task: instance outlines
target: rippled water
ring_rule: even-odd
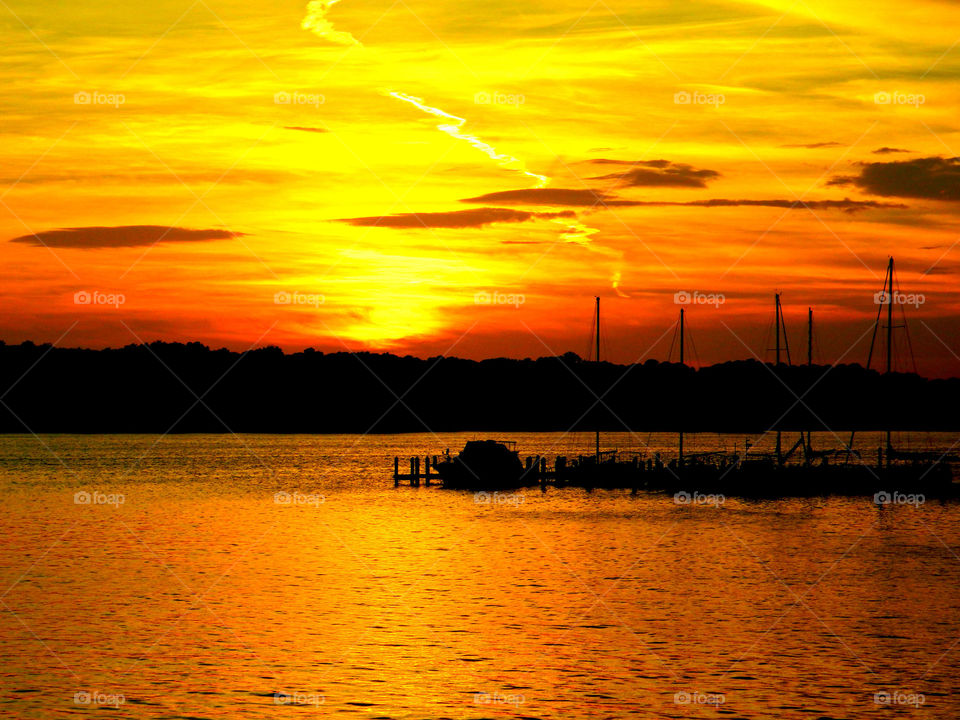
[[[259,718],[346,715],[357,718],[620,717],[870,718],[892,714],[960,718],[960,701],[954,693],[960,671],[960,504],[877,506],[870,501],[839,498],[678,506],[669,496],[572,489],[532,490],[486,498],[429,488],[392,487],[392,457],[459,448],[471,434],[381,436],[90,436],[0,437],[0,695],[0,716],[30,718],[123,714],[140,718]],[[589,452],[590,438],[516,434],[522,454]],[[742,438],[706,436],[688,438],[688,447],[742,444]],[[642,436],[652,447],[671,447],[672,436]],[[633,448],[639,438],[609,436],[608,443]],[[954,437],[934,436],[925,440],[946,449]]]

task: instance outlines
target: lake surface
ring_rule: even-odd
[[[878,506],[869,499],[836,498],[751,502],[728,498],[709,504],[677,504],[671,496],[565,489],[482,496],[429,488],[392,487],[392,457],[459,449],[473,434],[383,436],[1,436],[0,445],[0,717],[45,718],[122,715],[140,718],[529,718],[684,717],[779,718],[960,717],[960,504],[939,502]],[[522,455],[590,453],[592,437],[513,433]],[[605,435],[605,446],[672,450],[673,435]],[[687,449],[742,446],[743,436],[688,436]],[[946,450],[957,437],[933,434],[908,440]]]

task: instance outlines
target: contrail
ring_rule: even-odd
[[[459,140],[466,142],[483,153],[503,167],[519,172],[536,180],[536,188],[545,187],[549,181],[548,177],[530,172],[522,161],[512,156],[500,153],[492,146],[475,136],[461,132],[461,128],[466,123],[466,119],[455,116],[437,108],[425,105],[422,99],[405,93],[394,91],[385,91],[386,95],[413,105],[422,111],[437,117],[449,119],[453,123],[443,123],[436,125],[438,129]]]
[[[326,16],[332,6],[340,0],[311,0],[307,6],[307,14],[300,25],[302,29],[311,31],[320,37],[334,43],[344,45],[363,45],[351,33],[335,30],[332,23],[328,20]]]

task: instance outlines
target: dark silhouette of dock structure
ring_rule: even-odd
[[[842,463],[830,463],[839,456],[837,451],[816,451],[811,444],[811,423],[799,426],[799,439],[785,453],[783,443],[783,419],[789,412],[779,415],[769,430],[775,434],[775,451],[770,455],[744,454],[714,453],[685,454],[683,425],[678,427],[677,457],[665,463],[658,452],[650,458],[626,458],[616,451],[601,451],[600,426],[595,426],[595,447],[593,455],[581,455],[569,462],[565,456],[558,456],[550,465],[545,457],[529,456],[522,467],[513,444],[494,441],[470,441],[458,457],[433,458],[433,466],[446,488],[471,489],[547,484],[658,490],[681,489],[686,485],[723,494],[778,496],[818,494],[861,494],[882,491],[884,484],[936,496],[953,495],[956,489],[947,456],[901,451],[893,447],[889,394],[881,398],[886,444],[877,448],[876,466],[868,465],[853,448],[854,432],[850,436]],[[886,379],[893,377],[894,300],[898,292],[892,256],[889,260],[882,291],[875,296],[878,308],[867,366],[871,363],[884,309],[886,316]],[[775,362],[770,371],[776,377],[792,364],[780,292],[774,295],[775,325]],[[399,458],[395,458],[394,480],[397,485],[404,479],[418,485],[422,476],[429,485],[431,461],[427,456],[421,475],[419,458],[411,458],[409,475],[399,474]],[[594,315],[595,367],[600,367],[601,330],[600,297],[596,297]],[[807,309],[807,368],[813,368],[813,310]],[[680,366],[685,369],[685,309],[680,309],[678,322]],[[790,463],[795,453],[802,461]],[[901,327],[907,329],[905,315]]]

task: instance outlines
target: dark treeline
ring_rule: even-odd
[[[652,360],[632,366],[585,362],[573,353],[533,360],[496,359],[474,361],[452,358],[423,359],[386,354],[305,352],[288,354],[273,346],[244,353],[210,349],[200,344],[157,343],[106,350],[66,349],[28,343],[15,346],[0,344],[0,432],[117,432],[144,433],[185,432],[401,432],[471,430],[663,430],[762,432],[778,425],[783,430],[960,429],[960,379],[928,380],[912,374],[883,375],[857,365],[776,367],[755,361],[728,362],[698,369]]]

